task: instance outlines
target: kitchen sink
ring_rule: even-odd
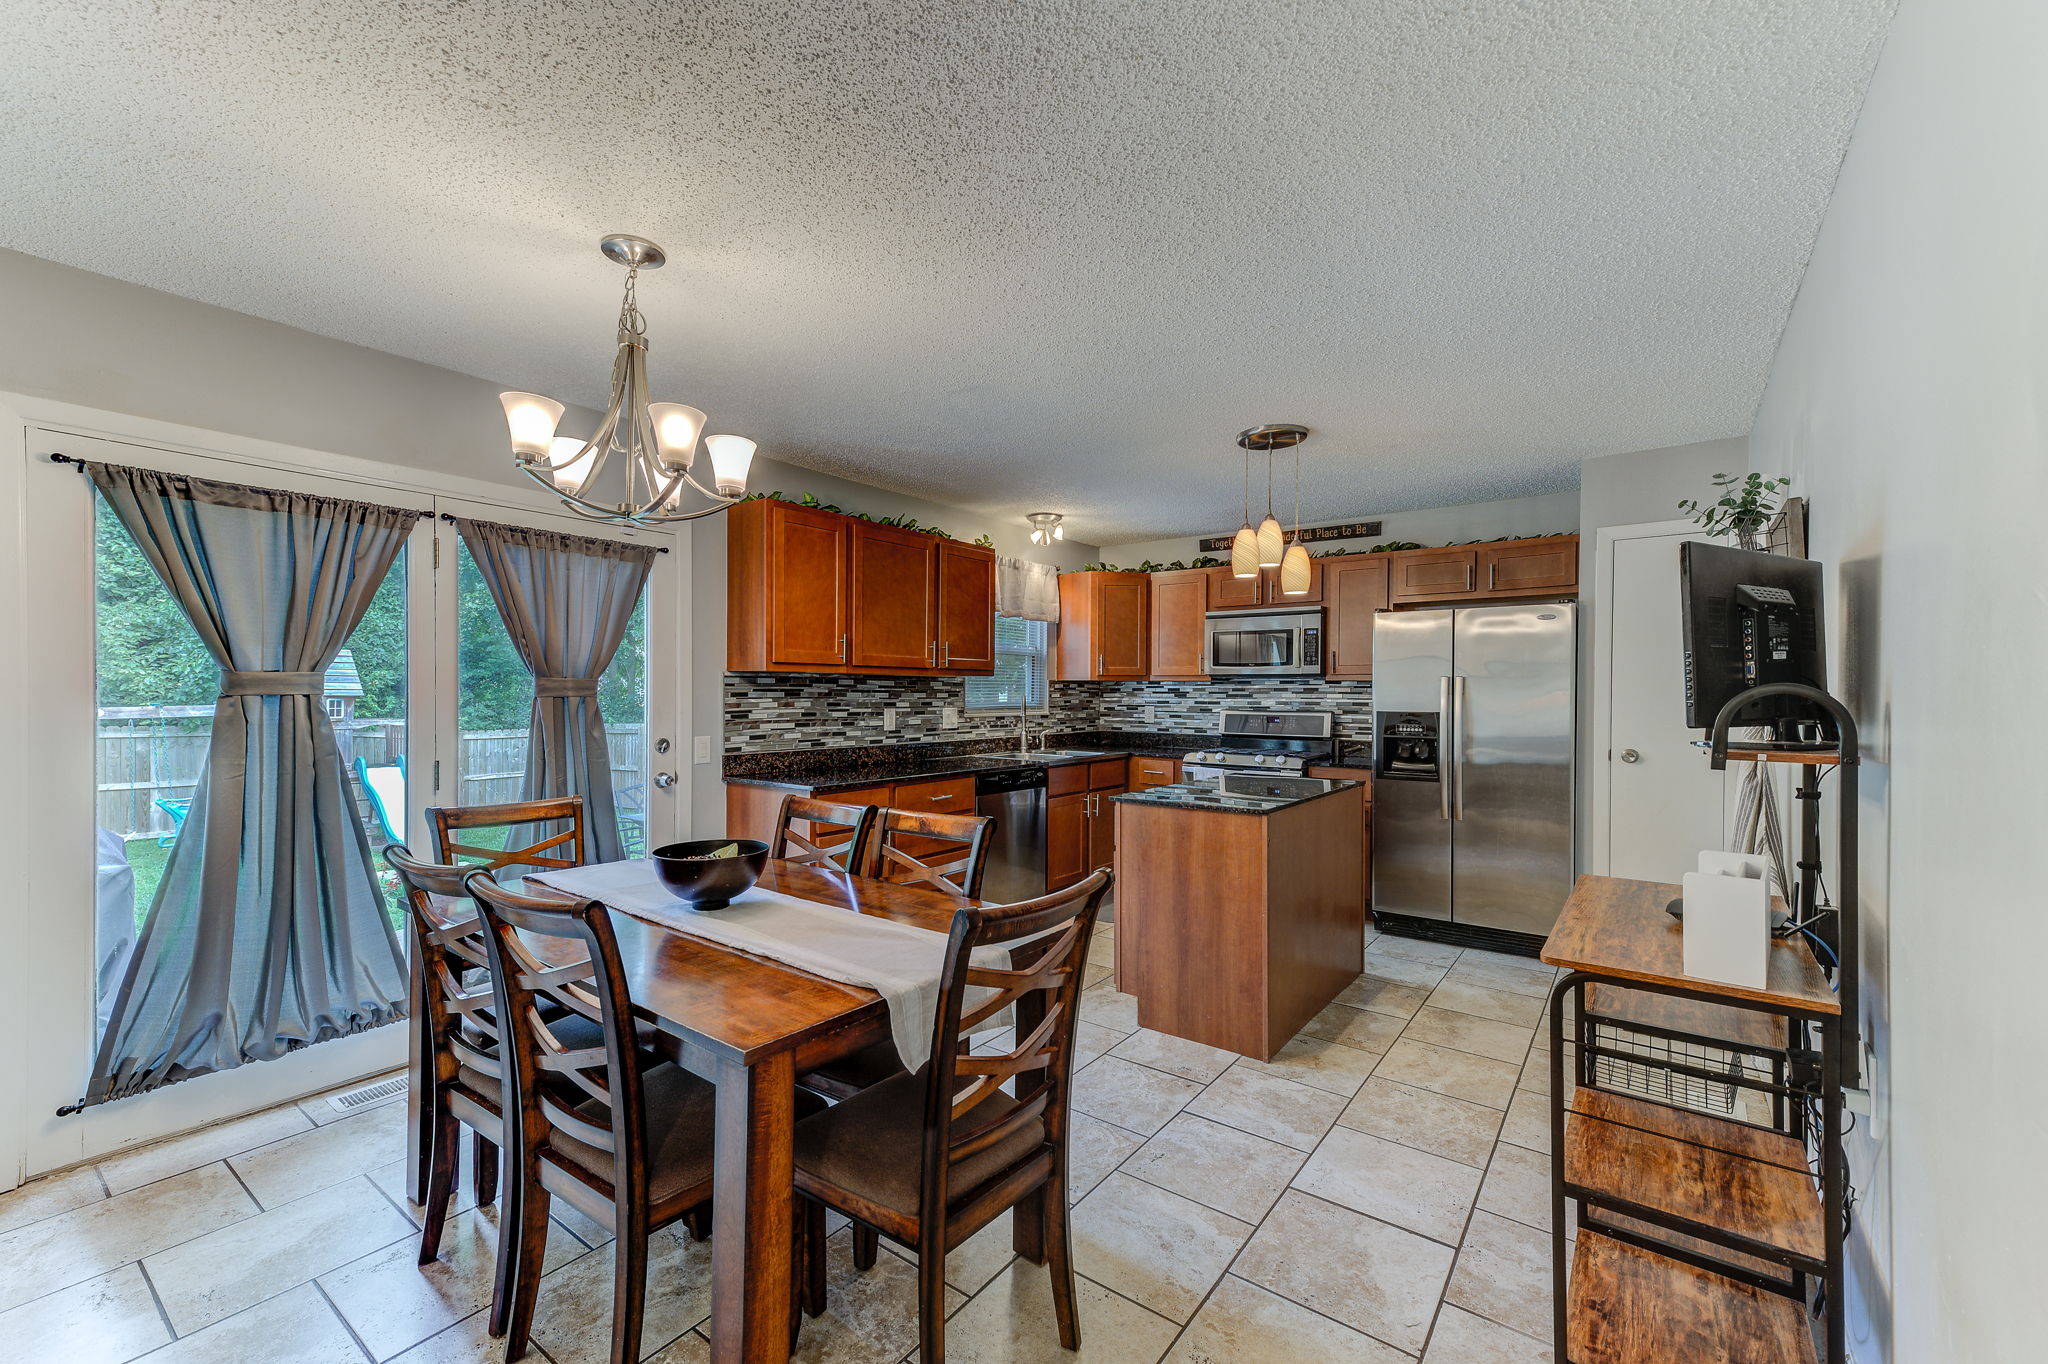
[[[1093,758],[1107,756],[1107,750],[1040,750],[1034,755],[1043,758]]]

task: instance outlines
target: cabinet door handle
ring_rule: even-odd
[[[1102,674],[1105,670],[1104,655],[1099,651],[1097,669],[1098,675]]]
[[[1489,567],[1489,590],[1497,590],[1498,559],[1490,560]]]
[[[1471,591],[1474,587],[1475,567],[1473,563],[1468,562],[1465,566],[1466,570],[1465,578],[1467,591]]]
[[[950,642],[946,641],[941,643],[941,666],[950,667]]]
[[[839,638],[838,642],[839,646],[839,654],[843,661],[848,658],[848,635],[842,634]]]

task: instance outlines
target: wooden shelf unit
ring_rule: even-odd
[[[1844,1167],[1839,1146],[1842,1023],[1837,995],[1802,940],[1774,939],[1761,990],[1684,976],[1681,926],[1664,908],[1681,890],[1675,885],[1587,875],[1580,877],[1541,954],[1545,963],[1566,968],[1551,1006],[1554,1253],[1558,1289],[1556,1330],[1564,1364],[1680,1364],[1695,1360],[1816,1360],[1806,1309],[1812,1280],[1826,1285],[1828,1364],[1845,1359],[1841,1314]],[[1687,1077],[1693,1099],[1725,1086],[1729,1115],[1625,1090],[1602,1059]],[[1793,1048],[1796,1023],[1810,1025],[1820,1036],[1818,1067],[1804,1065]],[[1745,1121],[1732,1110],[1743,1092],[1769,1097],[1770,1123]],[[1578,1050],[1567,1075],[1564,1042],[1567,1016],[1578,1018]],[[1576,1206],[1579,1229],[1575,1250],[1566,1240],[1566,1205]],[[1648,1045],[1624,1047],[1614,1040],[1616,1028]],[[1818,1181],[1808,1152],[1820,1153]]]
[[[1743,1364],[1813,1364],[1817,1357],[1801,1304],[1791,1298],[1730,1281],[1676,1259],[1588,1230],[1577,1238],[1570,1295],[1573,1304],[1563,1357],[1573,1364],[1706,1364],[1710,1361],[1739,1361]]]

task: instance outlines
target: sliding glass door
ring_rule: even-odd
[[[520,799],[534,687],[451,516],[662,547],[597,690],[621,844],[627,855],[676,838],[688,820],[681,771],[685,535],[630,535],[543,510],[517,492],[502,501],[447,497],[405,471],[367,464],[339,471],[290,451],[213,455],[30,425],[21,485],[38,510],[6,543],[36,570],[24,602],[18,667],[9,685],[18,697],[17,775],[35,790],[18,794],[16,878],[26,913],[0,971],[23,1047],[15,1131],[0,1134],[0,1190],[16,1170],[31,1174],[347,1082],[404,1063],[406,1028],[385,1025],[59,1116],[82,1097],[111,1011],[200,787],[223,676],[185,611],[124,524],[73,466],[50,462],[49,453],[250,487],[375,503],[420,513],[396,558],[318,682],[312,705],[331,723],[354,813],[371,850],[388,921],[408,949],[401,908],[376,852],[397,841],[427,852],[424,813],[431,805]]]

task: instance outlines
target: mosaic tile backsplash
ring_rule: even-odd
[[[964,740],[1014,736],[1017,724],[1015,715],[966,715],[961,679],[726,674],[723,692],[725,753]],[[1265,680],[1051,683],[1051,714],[1030,717],[1032,733],[1110,730],[1201,735],[1216,732],[1218,712],[1225,709],[1332,710],[1339,746],[1371,742],[1371,683],[1331,682],[1309,678]],[[962,709],[956,728],[943,725],[944,706]],[[885,729],[884,711],[895,709],[897,729]]]

